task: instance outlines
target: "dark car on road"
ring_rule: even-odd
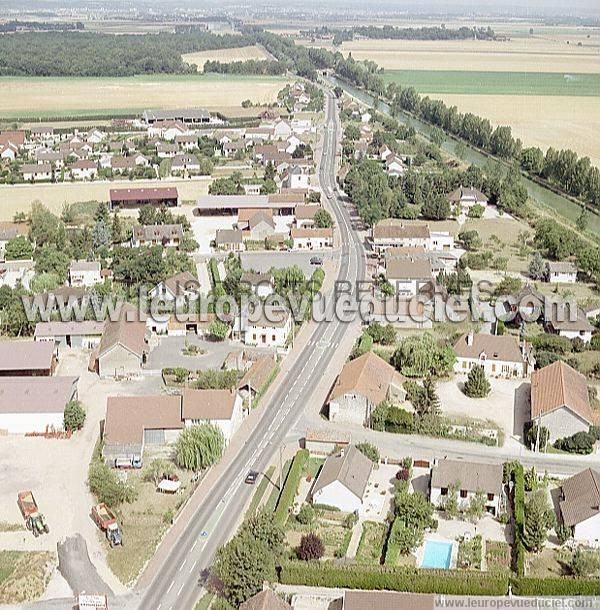
[[[250,470],[246,476],[245,481],[246,484],[251,484],[251,485],[255,484],[256,481],[259,475],[258,471]]]
[[[321,257],[317,256],[314,256],[310,258],[310,263],[311,265],[322,266],[323,264],[323,260]]]

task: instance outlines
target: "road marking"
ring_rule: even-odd
[[[198,543],[198,539],[197,538],[194,542],[194,543],[191,548],[193,550],[197,544]]]
[[[185,585],[185,584],[186,583],[182,584],[177,594],[177,596],[178,598],[181,594]]]
[[[181,571],[185,565],[187,561],[187,558],[185,558],[179,569],[179,571]]]
[[[168,589],[167,590],[167,595],[173,587],[174,585],[174,580],[173,580],[170,585]]]
[[[198,561],[197,559],[191,567],[189,571],[190,574],[194,571],[198,563]]]

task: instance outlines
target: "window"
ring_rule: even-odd
[[[460,497],[462,498],[466,498],[468,494],[468,491],[466,490],[461,489],[460,492]]]
[[[488,493],[487,496],[488,501],[493,501],[495,496],[494,495],[493,493]]]
[[[467,368],[467,361],[463,361],[462,364],[462,368],[465,369]]]
[[[440,491],[441,496],[447,496],[448,494],[448,488],[446,487],[442,487]]]

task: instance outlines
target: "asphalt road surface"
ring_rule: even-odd
[[[280,446],[295,423],[346,331],[346,324],[335,319],[331,322],[320,322],[304,350],[265,409],[263,416],[235,462],[228,469],[192,519],[187,530],[176,543],[162,569],[142,597],[139,606],[145,610],[189,610],[193,608],[201,592],[202,574],[211,566],[216,552],[232,534],[245,504],[255,488],[244,483],[244,477],[249,469],[264,471],[272,461]],[[326,117],[322,156],[318,171],[321,186],[335,214],[342,241],[342,254],[338,279],[353,283],[364,275],[365,263],[361,240],[351,227],[350,217],[341,199],[337,198],[335,183],[335,161],[340,129],[335,99],[328,91]]]

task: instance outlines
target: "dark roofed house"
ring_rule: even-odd
[[[206,422],[217,426],[222,432],[226,442],[229,442],[243,421],[242,397],[236,391],[225,389],[196,389],[184,388],[182,399],[182,419],[186,427]]]
[[[533,372],[531,379],[531,421],[548,429],[551,443],[560,438],[567,437],[581,431],[587,432],[593,421],[593,415],[590,403],[586,377],[562,361],[558,361]]]
[[[198,279],[188,271],[183,271],[160,282],[154,287],[150,293],[150,298],[160,298],[166,301],[174,302],[177,307],[183,306],[192,299],[197,298],[200,286]]]
[[[386,591],[370,591],[348,590],[343,593],[342,604],[339,610],[434,610],[436,606],[435,601],[435,596],[431,594],[421,594]]]
[[[134,227],[131,242],[131,246],[135,248],[139,247],[159,245],[163,247],[179,247],[183,240],[184,233],[182,224],[164,224],[162,225],[142,225]]]
[[[312,489],[311,494],[313,503],[334,506],[340,510],[349,513],[362,511],[364,496],[373,467],[373,462],[358,450],[355,446],[351,445],[336,455],[328,457],[322,467]]]
[[[431,473],[430,500],[435,506],[443,506],[449,496],[449,491],[453,486],[457,487],[458,502],[460,509],[466,509],[477,492],[484,492],[486,499],[486,511],[496,516],[504,509],[505,497],[503,489],[503,465],[478,463],[461,460],[442,459],[433,466]]]
[[[592,468],[588,468],[563,481],[560,490],[559,504],[560,514],[563,524],[571,529],[575,541],[587,546],[596,547],[600,546],[600,472]]]
[[[147,205],[173,207],[179,205],[178,193],[176,187],[155,187],[151,188],[120,188],[110,189],[109,197],[111,209],[118,208],[138,208]]]
[[[451,205],[459,205],[466,208],[476,205],[486,206],[488,202],[488,198],[479,190],[473,187],[464,187],[461,185],[449,194],[447,198]]]
[[[102,377],[126,377],[140,374],[142,365],[145,360],[148,350],[145,317],[132,304],[123,304],[118,319],[113,321],[107,319],[98,350],[97,363],[98,374]]]
[[[0,341],[0,377],[30,376],[49,376],[53,375],[56,365],[55,348],[53,343],[43,343],[31,341]]]
[[[277,370],[277,361],[271,356],[264,356],[254,361],[238,384],[238,389],[241,393],[243,397],[247,397],[251,400],[258,394],[265,389]]]
[[[216,231],[215,242],[215,248],[235,252],[244,250],[243,237],[242,231],[238,229],[219,229]]]
[[[238,610],[292,610],[292,607],[284,601],[274,592],[270,589],[265,589],[252,597],[240,605]]]

